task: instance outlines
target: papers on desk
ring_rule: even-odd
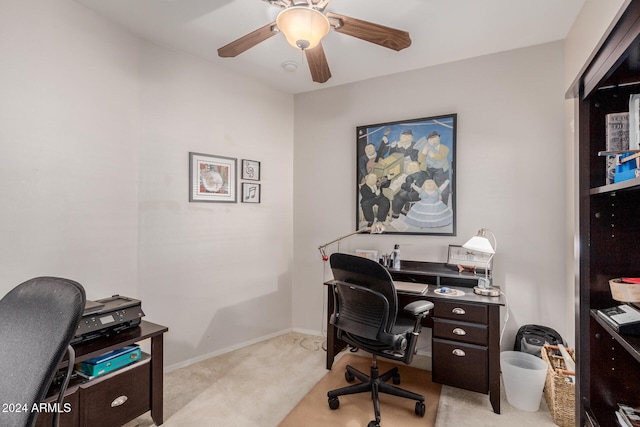
[[[412,282],[394,281],[394,284],[397,291],[406,293],[419,294],[426,294],[429,285],[425,284]]]

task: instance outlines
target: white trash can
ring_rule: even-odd
[[[517,351],[503,351],[500,356],[501,368],[507,401],[516,408],[525,411],[533,412],[538,411],[545,382],[547,370],[547,365],[545,361],[531,354]]]

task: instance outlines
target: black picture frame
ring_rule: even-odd
[[[242,182],[242,194],[241,199],[242,203],[261,203],[261,184],[252,182]]]
[[[456,236],[456,159],[457,113],[443,115],[360,126],[356,127],[356,231],[364,230],[376,222],[382,222],[385,226],[385,233],[404,234]]]
[[[244,159],[243,158],[241,168],[242,170],[241,175],[241,179],[246,180],[259,181],[261,172],[261,165],[259,161]]]
[[[191,152],[189,154],[189,202],[220,202],[237,203],[237,159],[235,158]]]

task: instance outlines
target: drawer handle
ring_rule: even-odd
[[[111,402],[111,407],[116,407],[120,406],[125,403],[128,399],[129,398],[125,395],[122,395],[118,397]]]
[[[464,329],[460,328],[456,328],[451,332],[456,335],[462,336],[466,335],[466,331]]]
[[[466,354],[463,350],[459,349],[454,349],[452,352],[452,354],[459,357],[463,357],[467,355]]]
[[[452,309],[452,313],[458,315],[462,315],[466,314],[465,310],[457,307]]]

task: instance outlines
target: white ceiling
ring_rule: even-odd
[[[146,39],[196,55],[237,73],[245,74],[286,92],[299,93],[496,52],[564,39],[585,0],[333,0],[325,10],[407,31],[411,34],[412,45],[403,51],[397,52],[342,34],[331,31],[322,42],[332,74],[331,80],[323,84],[312,82],[303,53],[289,46],[281,33],[233,58],[218,58],[217,49],[240,37],[273,21],[281,9],[260,0],[74,0],[105,16]],[[294,61],[299,65],[296,72],[284,71],[281,64],[286,61]]]

